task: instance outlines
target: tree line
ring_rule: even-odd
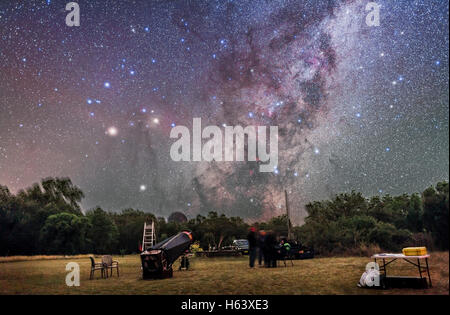
[[[386,195],[381,197],[377,196],[367,199],[360,193],[354,192],[338,195],[332,200],[313,202],[305,206],[308,213],[304,224],[296,229],[297,236],[305,242],[313,246],[322,253],[344,253],[374,246],[382,250],[393,251],[398,251],[407,246],[426,246],[430,249],[449,250],[449,186],[447,182],[440,182],[436,186],[427,188],[421,195],[417,194],[394,196]]]
[[[80,206],[84,193],[67,178],[48,178],[13,195],[6,186],[0,186],[0,255],[69,254],[92,253],[130,254],[138,252],[143,230],[144,222],[154,220],[157,239],[162,240],[183,230],[190,230],[199,246],[205,249],[213,247],[218,248],[231,244],[233,240],[245,238],[248,232],[249,224],[239,217],[228,217],[211,210],[206,216],[199,215],[185,222],[169,222],[164,218],[137,209],[126,209],[119,212],[108,212],[98,207],[83,213]],[[443,182],[427,189],[421,194],[394,196],[377,196],[367,199],[360,193],[354,192],[337,195],[331,200],[313,202],[306,205],[307,216],[303,225],[291,228],[295,238],[305,245],[313,248],[321,254],[337,254],[372,246],[376,246],[385,250],[397,250],[406,245],[425,245],[437,249],[449,249],[448,226],[448,183]],[[287,216],[272,217],[268,222],[253,222],[259,229],[270,230],[280,236],[287,236]]]

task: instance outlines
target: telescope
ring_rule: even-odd
[[[191,232],[183,231],[156,244],[147,250],[141,253],[141,259],[143,275],[143,279],[156,279],[171,278],[173,275],[173,270],[172,266],[175,261],[189,249],[192,241],[192,237]]]

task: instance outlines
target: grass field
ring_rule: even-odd
[[[430,266],[433,288],[425,290],[373,290],[356,288],[356,284],[370,259],[358,257],[338,258],[317,258],[310,260],[294,261],[294,266],[282,267],[271,269],[259,268],[249,269],[247,257],[219,258],[192,258],[191,263],[192,269],[188,271],[178,271],[178,262],[175,266],[174,278],[161,280],[142,280],[139,256],[135,255],[114,258],[120,261],[120,279],[115,276],[102,280],[97,270],[95,280],[89,280],[90,262],[87,256],[65,257],[16,257],[0,258],[0,294],[445,294],[449,295],[449,252],[432,253]],[[65,267],[69,261],[77,262],[81,269],[81,282],[79,287],[67,287],[65,283],[66,272]],[[395,262],[388,271],[396,275],[417,275],[417,270],[404,262]]]

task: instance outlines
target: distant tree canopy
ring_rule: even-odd
[[[249,226],[241,217],[228,217],[211,210],[206,216],[199,215],[189,220],[167,220],[139,210],[127,209],[120,212],[107,212],[98,207],[88,211],[84,215],[81,210],[80,203],[85,194],[67,178],[48,178],[14,195],[4,186],[0,186],[0,255],[37,254],[119,253],[124,254],[138,252],[142,237],[144,222],[155,221],[157,240],[162,240],[183,230],[191,230],[194,238],[205,249],[230,245],[234,239],[246,238]],[[324,254],[344,252],[348,249],[374,245],[386,250],[397,250],[406,245],[425,245],[441,249],[449,249],[448,221],[449,207],[449,194],[448,183],[444,182],[427,189],[421,195],[417,194],[396,196],[377,196],[367,199],[361,193],[353,192],[335,196],[333,200],[312,202],[306,206],[307,215],[304,225],[292,227],[295,237],[303,243],[313,247],[319,252]],[[287,236],[287,217],[283,215],[264,222],[253,223],[261,229],[270,230],[281,236]]]
[[[35,184],[29,188],[20,191],[15,195],[11,194],[8,188],[4,186],[0,186],[0,254],[4,255],[13,254],[30,254],[39,253],[47,251],[46,244],[43,244],[47,237],[41,236],[41,232],[50,216],[65,213],[79,216],[83,215],[79,204],[84,196],[83,192],[77,187],[73,185],[70,179],[66,178],[49,178],[44,180],[39,184]],[[51,220],[63,220],[60,216]],[[42,233],[47,235],[49,230],[45,229]],[[81,248],[75,248],[77,251]]]
[[[418,194],[395,196],[386,195],[382,197],[376,196],[369,199],[364,198],[361,193],[352,192],[348,194],[341,194],[329,201],[313,202],[305,206],[308,214],[304,225],[295,229],[296,235],[302,240],[322,252],[339,252],[351,248],[374,245],[386,250],[398,251],[403,247],[409,245],[422,245],[435,246],[440,249],[448,249],[448,183],[444,182],[423,191],[422,197]],[[427,240],[431,232],[431,245]]]
[[[449,187],[448,183],[438,183],[436,187],[431,187],[425,190],[423,194],[423,205],[424,209],[423,214],[423,224],[426,229],[431,232],[437,244],[440,248],[449,249]]]
[[[94,209],[87,212],[86,215],[91,225],[91,227],[88,232],[87,237],[90,242],[90,247],[93,252],[98,253],[105,253],[112,252],[116,249],[119,235],[118,228],[111,215],[98,207]]]
[[[87,248],[86,240],[88,240],[87,233],[92,230],[92,226],[87,218],[83,216],[78,216],[71,213],[62,212],[62,213],[50,215],[46,220],[40,232],[40,243],[43,248],[45,253],[50,254],[77,254]]]

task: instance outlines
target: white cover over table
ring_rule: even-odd
[[[423,259],[430,258],[430,256],[429,254],[420,256],[407,256],[403,254],[395,254],[387,253],[385,254],[377,254],[372,256],[371,258],[375,259],[392,258],[390,259],[398,258],[405,259],[409,258],[414,259]]]

